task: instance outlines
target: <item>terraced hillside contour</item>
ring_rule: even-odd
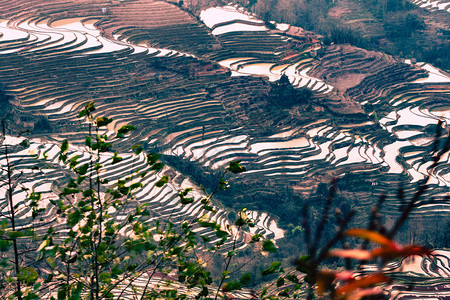
[[[99,25],[107,37],[114,37],[120,40],[125,40],[135,44],[146,44],[153,47],[168,48],[200,55],[212,49],[213,45],[217,43],[213,36],[206,30],[204,25],[198,22],[190,15],[174,5],[163,1],[145,0],[139,0],[112,7],[110,11],[112,17],[108,20],[102,21]]]
[[[252,21],[255,25],[240,23],[246,13],[235,7],[229,6],[224,8],[234,19],[215,24],[207,23],[213,30],[234,25],[216,36],[224,46],[223,50],[212,51],[210,57],[231,68],[235,75],[259,75],[275,79],[286,73],[294,85],[305,86],[317,92],[315,103],[345,114],[342,103],[349,103],[345,107],[361,114],[369,105],[372,110],[367,112],[375,116],[368,119],[348,116],[341,119],[329,114],[320,119],[320,108],[316,114],[320,120],[309,121],[299,118],[300,111],[281,112],[278,121],[239,128],[234,122],[234,108],[231,104],[251,91],[245,79],[228,83],[236,91],[237,84],[242,85],[242,92],[231,98],[229,91],[208,93],[208,86],[215,82],[219,87],[226,73],[212,63],[182,57],[190,54],[107,39],[94,26],[98,19],[72,19],[49,22],[48,17],[3,23],[2,53],[9,63],[2,68],[2,77],[10,92],[14,94],[25,123],[28,116],[44,114],[58,131],[48,136],[59,140],[68,137],[76,141],[76,111],[89,99],[95,100],[101,113],[114,117],[116,122],[108,129],[112,130],[126,121],[142,129],[129,142],[144,141],[149,147],[158,149],[169,155],[179,155],[213,169],[218,168],[233,159],[240,159],[249,165],[251,181],[269,177],[271,184],[277,185],[277,178],[290,178],[290,184],[303,190],[311,181],[305,180],[302,188],[297,178],[301,175],[311,179],[330,174],[340,175],[351,166],[351,170],[374,174],[372,178],[389,178],[378,174],[399,174],[404,180],[414,175],[417,181],[423,169],[418,166],[399,165],[396,158],[401,152],[398,147],[416,143],[416,138],[395,142],[399,137],[383,128],[385,122],[382,118],[398,108],[382,103],[390,97],[402,98],[401,92],[412,86],[420,92],[423,85],[406,83],[425,75],[425,71],[411,67],[389,57],[348,47],[324,47],[306,43],[304,50],[297,50],[300,56],[285,55],[292,38],[265,30],[245,30],[249,26],[260,26],[260,22],[253,17]],[[252,58],[242,59],[226,42],[229,37],[237,38],[236,45],[249,45],[249,49],[258,43],[266,43],[259,39],[241,39],[249,32],[255,32],[268,41],[275,41],[279,44],[267,43],[270,59],[257,53],[249,53]],[[343,86],[341,78],[334,78],[333,71],[351,78],[355,73],[361,82],[353,87]],[[430,119],[418,132],[427,132],[425,125],[436,124],[439,117],[424,110],[424,114]],[[117,7],[119,16],[128,9],[135,9],[136,1]],[[446,94],[446,83],[431,95],[435,97]],[[310,51],[318,48],[321,53],[317,58],[310,57]],[[273,135],[265,135],[263,129],[270,125]],[[420,144],[420,152],[425,153],[428,144]],[[305,73],[312,69],[312,74],[323,79],[315,79]],[[117,103],[126,108],[119,112],[115,109]],[[339,88],[334,88],[324,82],[338,83]],[[243,106],[246,116],[250,107]],[[284,123],[285,128],[273,127]],[[390,76],[391,72],[396,74],[395,80]],[[243,30],[239,24],[247,25]],[[16,34],[30,32],[21,36]]]
[[[24,127],[34,131],[31,136],[44,136],[50,145],[67,138],[76,145],[82,142],[77,112],[89,101],[95,101],[99,114],[114,118],[107,131],[109,137],[123,124],[134,124],[139,130],[117,147],[124,152],[131,144],[140,143],[148,150],[154,150],[181,161],[180,165],[192,166],[191,173],[212,174],[232,160],[240,159],[249,171],[235,181],[243,182],[248,199],[235,199],[244,203],[261,219],[261,231],[278,239],[282,234],[267,215],[280,190],[306,195],[312,192],[320,182],[351,173],[363,177],[363,186],[347,184],[350,191],[359,193],[355,203],[364,213],[379,196],[389,190],[384,212],[394,218],[402,204],[397,201],[395,188],[402,186],[409,197],[426,174],[431,173],[433,185],[424,198],[437,201],[422,202],[412,221],[424,223],[424,231],[434,229],[436,218],[448,216],[449,205],[445,198],[449,191],[448,153],[439,168],[430,170],[432,141],[438,120],[443,120],[448,131],[450,80],[446,74],[422,64],[411,65],[397,58],[344,45],[325,46],[308,36],[293,36],[288,29],[270,30],[261,24],[261,20],[237,6],[210,8],[199,14],[203,23],[171,4],[141,0],[110,4],[83,2],[71,9],[71,2],[35,2],[29,10],[22,14],[23,1],[4,2],[0,32],[0,77],[8,95],[14,97],[12,104],[14,115]],[[281,109],[270,101],[271,81],[277,80],[285,73],[293,86],[313,90],[313,96],[307,105],[295,105],[288,109]],[[141,200],[154,201],[162,215],[178,206],[172,191]],[[208,22],[208,13],[227,12],[225,19]],[[199,34],[207,45],[199,51],[192,41]],[[48,120],[48,126],[37,126],[39,118]],[[182,24],[191,24],[184,30],[173,30]],[[180,215],[194,214],[193,210],[180,211]],[[175,18],[149,18],[166,14]],[[225,211],[218,215],[226,225]],[[148,11],[138,10],[139,5],[148,6]],[[136,12],[133,18],[126,18],[130,12]],[[108,14],[102,15],[102,7],[107,8]],[[362,212],[357,221],[366,220]]]
[[[152,219],[170,219],[177,225],[193,218],[206,215],[226,228],[229,223],[225,211],[216,207],[217,213],[213,213],[203,210],[200,201],[204,195],[197,187],[190,195],[195,198],[195,202],[188,205],[180,205],[178,192],[190,187],[195,188],[195,184],[179,173],[166,166],[163,170],[157,173],[152,172],[145,162],[145,154],[140,155],[124,154],[122,162],[112,165],[111,160],[112,155],[104,154],[99,161],[106,167],[101,178],[107,179],[112,187],[119,180],[123,180],[136,170],[149,174],[137,180],[145,186],[135,194],[137,203],[147,203],[153,214]],[[41,193],[43,199],[40,203],[40,207],[48,207],[47,215],[43,216],[45,221],[40,221],[36,224],[44,224],[59,227],[58,222],[50,201],[59,199],[59,195],[63,189],[68,171],[59,161],[60,145],[53,143],[43,143],[37,139],[31,140],[30,147],[25,148],[18,144],[25,139],[5,136],[2,143],[11,146],[13,152],[9,153],[10,161],[14,168],[13,177],[17,177],[22,172],[27,173],[27,179],[22,181],[13,194],[13,198],[19,206],[18,226],[23,226],[31,221],[31,208],[22,203],[26,193],[22,187]],[[274,237],[274,232],[269,232],[269,226],[279,234],[279,230],[273,223],[267,215],[252,212],[251,216],[255,221],[256,227],[253,231],[264,235]],[[72,146],[69,150],[68,158],[79,155],[79,165],[84,164],[88,158],[88,151],[83,147]],[[164,175],[168,175],[173,179],[171,183],[160,188],[156,187],[155,183]],[[196,231],[200,234],[211,237],[211,243],[217,242],[217,237],[207,229],[199,227]],[[6,210],[6,193],[7,187],[5,182],[0,187],[0,201]],[[7,165],[3,150],[0,159],[1,165]],[[120,221],[122,215],[118,214],[116,218]],[[225,249],[231,245],[224,245]]]

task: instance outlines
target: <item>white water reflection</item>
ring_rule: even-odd
[[[264,22],[249,14],[243,9],[236,6],[228,5],[223,7],[212,7],[202,11],[200,14],[200,18],[207,26],[211,28],[218,24],[236,20],[241,20],[251,22],[259,25],[264,24]]]
[[[302,63],[302,61],[291,65],[287,64],[283,65],[278,65],[274,63],[257,62],[256,58],[246,57],[241,58],[233,58],[220,61],[219,64],[232,70],[234,76],[250,75],[265,76],[271,81],[279,80],[284,73],[287,76],[294,87],[301,87],[306,86],[312,90],[326,94],[333,90],[333,86],[327,84],[321,80],[310,76],[306,73],[312,68],[299,69]]]
[[[29,37],[29,33],[25,31],[20,30],[13,28],[8,27],[8,20],[4,20],[0,19],[0,32],[2,35],[0,36],[0,40],[2,43],[18,41],[24,39],[28,39]]]
[[[256,153],[260,155],[264,155],[268,150],[275,149],[301,148],[303,148],[309,146],[310,144],[307,138],[301,137],[302,138],[293,139],[288,141],[276,142],[267,142],[255,143],[250,146],[250,152]]]
[[[234,24],[230,24],[216,27],[212,32],[213,35],[219,35],[232,32],[247,31],[264,31],[268,30],[265,26],[261,25],[253,25],[238,23],[232,23]]]
[[[413,0],[412,3],[419,6],[423,8],[430,9],[434,9],[443,10],[449,12],[450,12],[450,2],[445,0],[439,0],[441,1],[433,0]]]
[[[425,114],[417,107],[408,107],[398,111],[393,111],[383,118],[378,121],[388,132],[393,132],[393,128],[397,126],[406,125],[415,125],[424,127],[431,124],[438,124],[438,118],[433,118]]]
[[[285,73],[294,87],[301,87],[305,86],[312,90],[326,94],[333,90],[333,87],[316,78],[311,77],[307,74],[311,67],[303,67],[306,61],[311,60],[311,58],[307,58],[295,63],[279,65],[272,62],[267,62],[263,59],[259,59],[251,57],[237,57],[223,60],[218,63],[225,67],[231,69],[233,76],[243,76],[250,75],[265,76],[271,81],[276,81]],[[212,33],[215,35],[236,31],[263,31],[267,30],[263,21],[256,18],[255,16],[239,6],[228,5],[223,7],[214,7],[203,10],[200,14],[200,18],[208,27],[212,29]],[[288,30],[289,24],[279,24],[273,23],[281,29]],[[276,57],[283,52],[273,53]],[[276,33],[267,36],[275,36],[280,37]],[[284,41],[288,40],[283,36]]]
[[[85,55],[111,53],[131,49],[136,53],[146,52],[153,55],[160,56],[180,55],[185,56],[196,57],[194,55],[167,49],[160,49],[149,47],[145,45],[134,45],[127,42],[128,41],[111,40],[102,36],[100,30],[96,29],[94,25],[99,19],[85,18],[69,18],[53,21],[49,19],[31,20],[26,20],[16,24],[9,24],[7,20],[0,20],[0,41],[3,42],[0,46],[0,53],[9,53],[26,50],[32,52],[44,50],[53,50],[58,53],[73,52],[81,52]],[[9,44],[16,43],[12,46]]]
[[[435,67],[430,64],[424,63],[416,63],[415,65],[427,71],[428,71],[428,76],[424,78],[420,78],[414,81],[414,83],[446,83],[450,82],[450,75]],[[405,63],[409,64],[413,64],[412,63],[410,59],[405,59]]]
[[[422,69],[426,69],[429,73],[427,78],[420,78],[413,82],[418,83],[449,83],[450,81],[450,77],[442,72],[437,68],[429,64],[422,65]]]

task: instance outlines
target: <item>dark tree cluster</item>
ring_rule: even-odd
[[[0,85],[0,104],[3,106],[8,105],[12,99],[13,97],[7,94],[5,90],[5,88],[1,83]]]
[[[283,109],[287,108],[291,108],[292,106],[305,104],[311,99],[313,92],[308,89],[303,87],[298,89],[294,88],[290,82],[287,75],[283,74],[279,80],[272,85],[269,94],[269,98],[271,102]]]

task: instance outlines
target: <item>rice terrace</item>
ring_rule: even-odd
[[[367,299],[375,293],[353,298],[338,294],[343,283],[338,275],[325,285],[322,270],[312,281],[296,259],[304,254],[324,251],[310,267],[356,272],[351,281],[378,273],[390,279],[354,288],[358,291],[376,286],[378,299],[450,299],[450,67],[449,62],[450,2],[446,0],[374,0],[372,9],[364,0],[247,1],[167,0],[0,0],[0,116],[3,130],[0,136],[0,299],[313,299],[308,287],[325,299]],[[331,258],[332,248],[360,249],[358,253],[385,246],[385,239],[413,252],[353,261],[343,253]],[[378,236],[357,233],[347,242],[342,239],[353,228],[367,228]],[[399,28],[392,28],[386,20],[397,20]],[[104,243],[108,259],[98,254]],[[97,216],[90,229],[82,230]],[[323,284],[328,294],[319,294]],[[415,249],[405,245],[422,245]],[[312,23],[308,29],[302,22]]]

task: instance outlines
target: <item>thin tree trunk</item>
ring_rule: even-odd
[[[14,231],[16,230],[15,223],[15,213],[13,199],[13,195],[12,172],[11,165],[9,160],[8,151],[8,147],[5,142],[5,156],[7,164],[7,168],[8,186],[7,194],[10,210],[10,217],[12,229]],[[18,279],[20,272],[19,257],[16,237],[11,240],[13,241],[14,261],[16,277],[17,297],[20,300],[22,300],[21,290],[21,286],[19,278]],[[2,131],[4,138],[6,135],[6,129],[5,124],[2,120]]]

